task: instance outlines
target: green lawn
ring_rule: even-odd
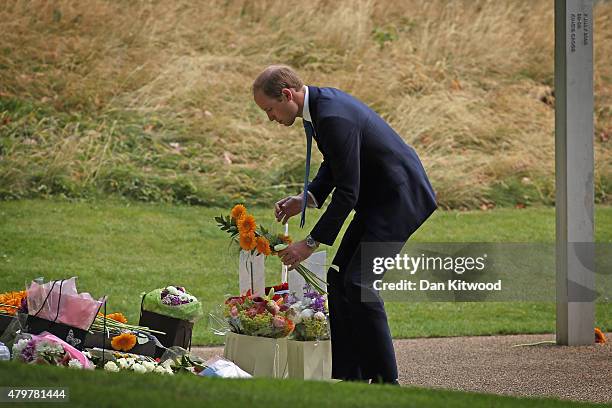
[[[427,389],[346,383],[308,382],[293,380],[278,380],[260,379],[238,380],[208,379],[185,374],[172,377],[152,374],[93,372],[82,372],[65,368],[42,366],[28,366],[23,364],[0,362],[0,385],[7,387],[68,387],[70,396],[70,406],[95,407],[117,407],[121,406],[148,407],[165,407],[169,405],[185,407],[218,407],[231,408],[279,406],[288,407],[396,407],[451,407],[455,408],[500,407],[593,407],[598,405],[548,399],[518,398],[503,396]],[[21,404],[28,407],[33,404]]]
[[[203,301],[207,313],[223,301],[225,295],[237,293],[237,256],[235,250],[228,248],[228,237],[216,228],[212,217],[230,209],[223,209],[114,201],[92,202],[40,201],[0,202],[0,291],[22,289],[30,279],[40,276],[50,279],[79,276],[79,289],[91,292],[95,296],[109,295],[109,312],[122,311],[131,322],[137,322],[141,292],[170,284],[184,285]],[[394,338],[434,336],[478,335],[502,333],[533,333],[554,332],[555,323],[554,304],[542,302],[470,303],[386,303]],[[414,235],[413,240],[435,242],[554,242],[554,208],[532,208],[522,210],[503,209],[486,212],[438,212]],[[601,242],[612,242],[612,207],[598,207],[596,214],[596,239]],[[203,320],[195,325],[194,344],[222,344],[222,339],[212,334]],[[610,303],[597,304],[596,324],[605,330],[612,330],[612,307]],[[279,283],[280,265],[276,257],[267,260],[267,282]],[[274,225],[271,209],[253,209],[259,222],[265,225]],[[303,234],[292,219],[290,230],[299,239]],[[308,217],[307,224],[311,227],[318,218],[316,212]],[[335,247],[328,252],[331,257]]]

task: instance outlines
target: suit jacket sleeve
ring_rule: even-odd
[[[360,156],[361,134],[357,125],[346,119],[339,117],[329,117],[322,120],[319,127],[324,155],[327,169],[335,187],[330,204],[311,232],[311,236],[317,241],[332,246],[344,222],[357,203],[360,185]],[[315,192],[318,186],[315,182]]]
[[[334,185],[328,163],[324,160],[321,164],[317,173],[313,181],[309,183],[308,187],[308,191],[313,194],[317,204],[317,208],[321,208],[326,199],[333,189]]]

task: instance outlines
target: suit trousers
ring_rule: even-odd
[[[382,275],[374,275],[371,261],[374,256],[393,257],[400,251],[413,231],[411,220],[404,220],[402,210],[410,198],[408,189],[404,189],[400,186],[371,210],[357,211],[344,236],[333,263],[338,269],[330,268],[327,275],[332,349],[332,378],[346,380],[369,380],[387,382],[394,382],[398,377],[398,373],[394,349],[383,301],[372,285],[373,279],[382,279]]]

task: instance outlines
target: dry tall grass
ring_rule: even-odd
[[[210,204],[242,199],[266,203],[300,186],[305,142],[300,127],[289,129],[269,124],[251,100],[250,85],[257,72],[270,63],[287,63],[298,69],[308,83],[342,88],[373,106],[420,153],[443,207],[477,207],[554,202],[554,111],[550,103],[553,80],[553,0],[427,0],[249,1],[245,0],[173,1],[41,1],[7,0],[0,5],[0,134],[0,191],[5,198],[60,192],[70,195],[88,194],[103,189],[142,199],[165,199]],[[612,131],[612,2],[597,2],[595,13],[596,162],[596,201],[608,202],[612,178],[612,156],[607,139]]]

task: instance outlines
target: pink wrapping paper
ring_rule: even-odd
[[[59,344],[63,347],[66,352],[72,359],[76,359],[82,364],[83,368],[89,369],[93,369],[94,367],[90,360],[86,358],[84,354],[75,348],[59,338],[52,334],[47,332],[43,332],[39,335],[30,335],[35,339],[42,339]]]
[[[44,319],[61,323],[84,330],[88,330],[105,298],[96,301],[89,293],[78,293],[76,287],[76,276],[62,281],[56,281],[55,285],[51,282],[40,284],[33,281],[27,291],[28,313]]]

